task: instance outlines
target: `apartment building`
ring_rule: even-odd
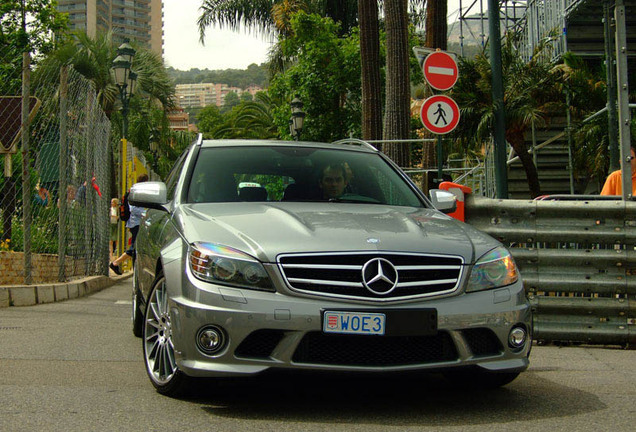
[[[58,0],[58,10],[69,14],[70,30],[83,30],[90,36],[94,36],[98,32],[106,32],[111,31],[114,44],[118,45],[127,40],[135,41],[158,54],[163,56],[163,0]]]
[[[169,122],[169,126],[171,130],[176,131],[192,131],[197,127],[189,124],[189,116],[187,112],[182,108],[179,107],[174,109],[167,113],[167,117]]]
[[[223,106],[225,102],[225,96],[230,92],[235,92],[239,96],[244,92],[248,92],[253,95],[258,91],[262,91],[262,87],[252,86],[245,90],[237,87],[231,87],[226,84],[201,83],[195,84],[176,84],[176,97],[179,106],[185,108],[193,108],[204,107],[210,105],[215,105],[219,107]]]

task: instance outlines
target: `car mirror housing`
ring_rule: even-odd
[[[167,189],[165,183],[161,182],[142,182],[136,184],[131,187],[128,199],[131,205],[142,207],[162,210],[167,211],[165,207],[168,201],[167,198]]]
[[[455,195],[449,192],[437,189],[431,189],[430,192],[430,197],[433,204],[436,209],[444,213],[451,213],[455,211],[457,207],[457,204]]]

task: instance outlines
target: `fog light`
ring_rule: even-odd
[[[510,348],[518,348],[522,347],[525,343],[527,335],[526,330],[522,327],[515,327],[510,331],[508,340]]]
[[[201,352],[207,355],[211,355],[216,353],[223,349],[226,343],[226,338],[225,333],[221,328],[214,326],[205,326],[198,331],[196,337],[196,345]]]

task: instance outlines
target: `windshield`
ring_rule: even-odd
[[[202,148],[198,156],[188,190],[187,201],[191,203],[210,202],[258,201],[323,201],[419,207],[424,205],[406,182],[377,154],[344,150],[297,147],[291,146],[281,147],[240,147]]]

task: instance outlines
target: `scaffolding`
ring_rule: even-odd
[[[448,11],[447,19],[449,23],[448,31],[449,37],[449,42],[457,42],[459,45],[459,56],[465,56],[465,47],[477,45],[483,49],[486,45],[488,40],[488,21],[487,0],[459,0],[458,8],[453,10]],[[528,3],[532,3],[532,0],[499,0],[499,14],[503,36],[513,30],[520,30],[522,27]]]

